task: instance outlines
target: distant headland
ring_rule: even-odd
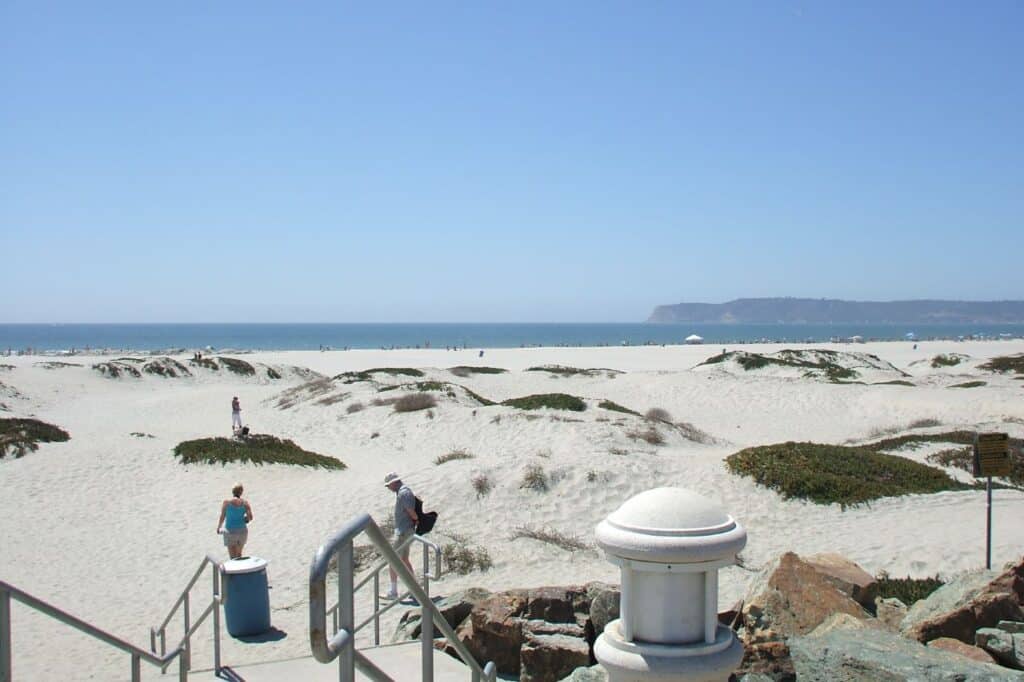
[[[666,323],[813,324],[888,324],[1017,324],[1024,323],[1024,301],[974,301],[918,300],[880,302],[800,298],[744,298],[720,304],[698,303],[683,303],[657,306],[647,321],[651,323]]]

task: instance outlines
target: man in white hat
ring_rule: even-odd
[[[396,494],[396,500],[394,512],[395,532],[394,547],[409,571],[414,574],[414,570],[409,557],[412,536],[415,532],[418,519],[415,509],[415,495],[409,487],[403,484],[399,475],[394,472],[386,474],[384,481],[386,487]],[[390,588],[386,598],[391,599],[398,599],[397,575],[393,568],[389,568]]]

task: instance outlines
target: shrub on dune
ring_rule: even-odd
[[[34,419],[8,418],[0,418],[0,460],[10,454],[15,458],[22,458],[25,454],[38,450],[39,443],[60,442],[68,441],[70,437],[68,433],[56,426]]]
[[[395,412],[411,412],[431,408],[437,405],[436,399],[428,393],[411,393],[398,398],[394,403],[393,408]]]
[[[174,456],[179,457],[182,464],[213,463],[227,464],[236,462],[258,464],[286,464],[339,470],[347,468],[345,464],[336,458],[307,451],[290,440],[262,434],[252,434],[244,438],[206,438],[187,441],[178,444],[174,449]]]
[[[505,400],[500,404],[519,409],[530,410],[545,408],[575,411],[584,411],[587,405],[580,397],[559,393],[552,394],[539,394]]]

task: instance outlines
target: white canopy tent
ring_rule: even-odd
[[[704,340],[701,336],[694,334],[689,335],[691,336],[686,337],[685,342],[687,344],[702,344]]]

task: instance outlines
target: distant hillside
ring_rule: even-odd
[[[902,324],[1011,323],[1024,323],[1024,301],[997,301],[987,302],[922,300],[879,302],[848,301],[829,299],[779,298],[752,298],[736,300],[722,304],[686,303],[657,306],[647,321],[653,323],[750,323],[754,324],[791,323],[864,323],[873,324],[896,323]]]

